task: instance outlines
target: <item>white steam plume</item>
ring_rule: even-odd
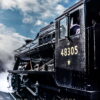
[[[0,24],[0,74],[1,72],[0,77],[0,91],[8,92],[7,86],[8,88],[7,77],[7,70],[12,69],[13,69],[14,63],[14,50],[18,49],[20,47],[25,44],[25,41],[27,38],[15,32],[15,30],[11,28],[6,27],[4,24]]]

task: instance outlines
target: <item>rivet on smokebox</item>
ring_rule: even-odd
[[[71,65],[71,61],[69,59],[67,62],[68,65]]]

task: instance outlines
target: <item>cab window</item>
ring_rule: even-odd
[[[67,35],[68,37],[68,33],[67,28],[68,30],[67,21],[68,19],[66,17],[60,20],[60,39],[64,39]]]
[[[70,28],[69,26],[70,30],[70,36],[80,34],[80,17],[79,10],[76,10],[76,11],[70,14]]]

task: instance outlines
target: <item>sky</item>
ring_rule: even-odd
[[[72,5],[78,1],[80,0],[0,0],[0,30],[0,34],[9,34],[4,31],[6,30],[7,32],[8,30],[11,35],[13,34],[21,36],[28,37],[33,39],[42,27],[46,26],[47,25],[51,22],[55,20],[55,18],[56,18],[63,13],[64,9],[65,10]]]

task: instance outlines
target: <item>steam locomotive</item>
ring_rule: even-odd
[[[99,48],[100,36],[100,1],[98,0],[81,0],[65,11],[62,15],[55,19],[55,22],[52,22],[48,25],[40,30],[40,31],[35,39],[17,50],[16,49],[16,53],[15,60],[16,60],[15,65],[13,69],[8,71],[10,73],[11,81],[11,85],[13,89],[15,94],[19,94],[21,98],[27,98],[27,100],[100,100],[100,77],[99,79],[100,71],[100,67],[99,69],[100,64],[99,60],[100,54],[100,46]]]

